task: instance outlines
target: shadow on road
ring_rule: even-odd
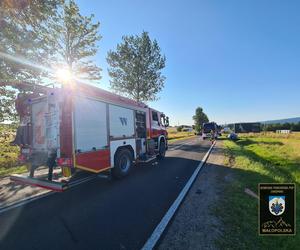
[[[0,242],[4,249],[74,249],[119,249],[123,246],[127,249],[140,249],[169,207],[176,198],[200,162],[191,158],[204,155],[198,152],[191,152],[191,157],[186,153],[182,152],[182,157],[167,157],[157,164],[150,164],[134,167],[129,176],[121,180],[111,180],[100,178],[84,183],[62,193],[58,193],[32,202],[18,208],[2,213],[0,217],[0,226],[6,230],[0,230]]]

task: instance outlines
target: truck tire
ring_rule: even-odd
[[[115,178],[120,179],[124,177],[129,174],[131,168],[133,163],[133,158],[132,154],[129,149],[123,148],[125,149],[122,149],[118,150],[115,156],[114,162],[114,166],[112,169],[112,173]]]
[[[157,156],[158,159],[163,160],[165,158],[166,148],[165,141],[163,140],[161,140],[159,150],[159,152]]]

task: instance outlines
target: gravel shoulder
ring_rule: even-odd
[[[214,208],[223,194],[223,189],[227,184],[231,182],[232,177],[230,167],[224,166],[224,152],[222,144],[222,141],[218,141],[211,153],[206,163],[194,183],[187,196],[181,205],[174,218],[164,234],[157,248],[161,250],[172,249],[218,249],[215,244],[215,240],[220,237],[222,237],[222,224],[214,213]]]

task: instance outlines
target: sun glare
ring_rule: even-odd
[[[72,80],[73,76],[72,78],[72,72],[71,74],[70,70],[66,69],[58,69],[56,72],[56,76],[58,80],[64,82],[62,83],[67,83]]]

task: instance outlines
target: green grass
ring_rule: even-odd
[[[300,134],[282,135],[267,133],[269,134],[247,135],[242,135],[239,140],[235,142],[224,140],[226,159],[225,164],[231,166],[230,172],[233,176],[232,182],[227,185],[224,191],[224,199],[213,209],[225,226],[222,239],[218,239],[217,243],[221,248],[229,249],[299,249],[300,245],[300,196],[298,191],[296,195],[297,205],[297,235],[288,237],[282,236],[258,236],[258,203],[256,199],[248,195],[244,191],[246,187],[257,193],[257,187],[258,183],[286,182],[291,183],[296,183],[296,190],[300,190]]]
[[[11,146],[9,142],[13,141],[15,135],[15,131],[16,131],[14,127],[10,125],[2,125],[4,124],[0,125],[0,176],[9,175],[9,174],[26,172],[27,170],[26,166],[18,164],[19,147],[17,146]]]

